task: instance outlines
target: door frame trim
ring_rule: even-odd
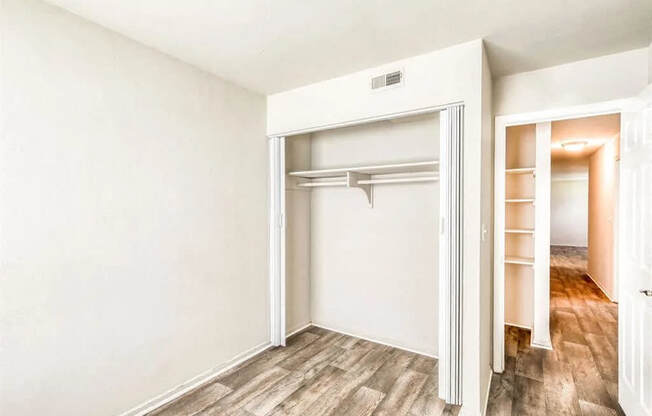
[[[632,99],[618,99],[581,105],[569,106],[539,111],[495,116],[495,151],[494,158],[498,158],[497,151],[505,148],[506,133],[507,127],[528,124],[532,124],[587,117],[618,113],[622,113]],[[503,245],[501,239],[504,234],[496,232],[496,228],[501,226],[496,219],[496,214],[504,210],[504,200],[494,197],[494,288],[493,301],[494,305],[493,340],[493,370],[498,373],[502,373],[505,367],[504,350],[504,327],[505,323],[504,314],[505,307],[504,278],[504,271],[502,267]],[[504,183],[495,182],[494,191],[498,195],[500,185],[504,187]],[[614,277],[617,285],[619,281],[616,265],[614,265]],[[614,232],[614,246],[618,247],[618,234]],[[494,181],[498,176],[495,171]],[[616,220],[614,227],[618,226]]]

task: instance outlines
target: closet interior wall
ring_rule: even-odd
[[[286,175],[286,328],[291,332],[311,322],[338,331],[387,343],[433,356],[437,355],[438,314],[439,182],[425,182],[373,185],[373,208],[362,189],[342,187],[317,187],[309,189],[296,186],[307,180]],[[286,173],[294,171],[423,161],[439,159],[439,114],[435,114],[318,132],[307,135],[285,137]]]
[[[303,327],[311,322],[310,307],[310,298],[311,220],[311,192],[304,188],[300,188],[296,185],[301,181],[285,174],[286,186],[285,214],[286,228],[286,325],[287,333],[291,333]],[[288,137],[285,144],[285,160],[286,172],[305,170],[311,169],[311,138],[310,134]]]

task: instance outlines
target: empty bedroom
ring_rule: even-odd
[[[652,4],[649,0],[523,1],[248,0],[174,1],[138,0],[0,0],[0,416],[291,416],[596,415],[652,416],[652,68]]]

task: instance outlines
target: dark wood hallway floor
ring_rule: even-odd
[[[597,286],[586,274],[586,250],[566,247],[552,247],[551,252],[551,334],[554,351],[531,348],[529,331],[513,327],[506,327],[506,358],[505,373],[493,375],[487,415],[622,415],[617,400],[618,363],[617,358],[617,305],[609,301]]]

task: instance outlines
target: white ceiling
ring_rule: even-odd
[[[609,114],[605,115],[574,119],[555,121],[551,123],[551,150],[552,176],[557,178],[564,177],[575,177],[580,176],[588,178],[589,157],[609,140],[618,140],[620,135],[620,114]],[[581,151],[569,151],[562,148],[561,143],[575,140],[587,141],[587,145]]]
[[[557,121],[551,122],[551,157],[554,162],[573,159],[582,159],[587,158],[608,141],[619,138],[620,132],[620,114],[609,114],[607,115],[595,116]],[[562,146],[563,142],[576,140],[585,141],[587,143],[581,151],[571,151],[565,150]]]
[[[648,45],[652,31],[652,0],[383,0],[47,0],[85,18],[254,91],[272,93],[331,78],[365,68],[483,37],[487,43],[489,57],[494,77],[642,47]]]

